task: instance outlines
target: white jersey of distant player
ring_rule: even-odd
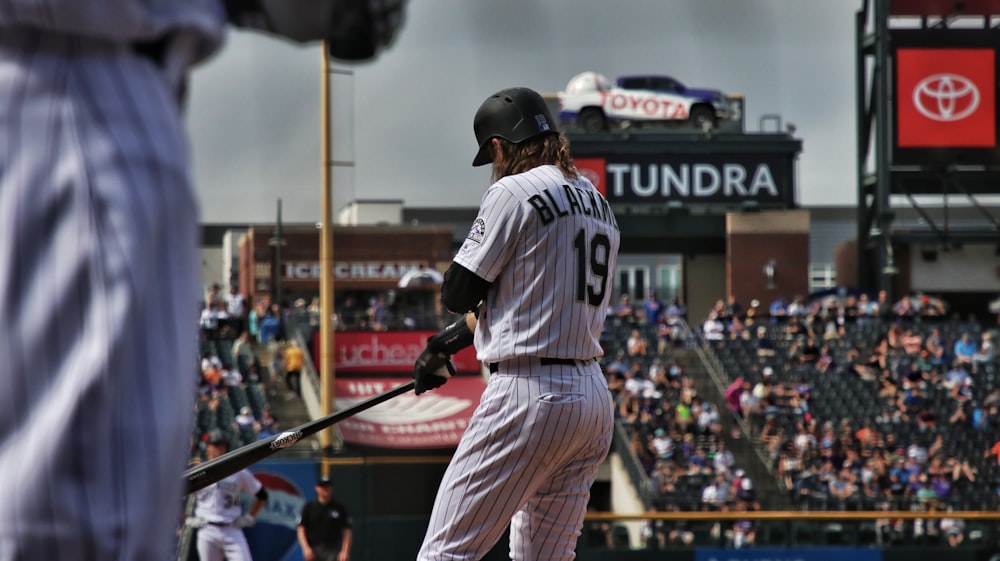
[[[603,354],[598,337],[609,306],[620,238],[619,228],[608,203],[585,177],[569,181],[555,165],[544,165],[520,174],[504,177],[491,186],[484,195],[480,212],[454,261],[492,284],[477,324],[475,344],[480,361],[497,362],[521,356],[542,356],[552,358],[591,358]]]
[[[208,522],[223,523],[231,523],[243,514],[241,503],[241,493],[245,492],[254,495],[261,489],[262,485],[249,471],[243,470],[221,480],[217,483],[196,492],[197,502],[195,512],[195,516]]]

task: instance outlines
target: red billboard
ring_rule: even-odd
[[[424,349],[428,338],[436,333],[435,331],[391,331],[387,332],[363,331],[338,332],[334,336],[334,366],[337,375],[346,374],[377,374],[412,373],[414,363]],[[476,358],[475,349],[470,346],[451,357],[456,369],[459,373],[477,373],[481,371],[480,363]],[[314,364],[319,368],[319,356],[320,341],[318,332],[314,339]]]
[[[452,378],[443,386],[417,396],[411,392],[391,399],[336,424],[346,442],[360,445],[387,448],[451,448],[456,446],[480,400],[485,384],[482,376],[460,376]],[[405,382],[410,378],[338,378],[336,382],[336,410],[344,410],[364,400],[385,392]]]
[[[898,48],[896,54],[897,147],[906,148],[991,148],[996,146],[995,57],[993,48]]]

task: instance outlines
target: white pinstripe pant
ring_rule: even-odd
[[[423,546],[417,556],[420,561],[479,560],[495,545],[510,522],[511,558],[517,561],[573,560],[576,542],[581,530],[591,487],[599,466],[609,451],[613,424],[612,402],[603,374],[595,361],[585,365],[536,366],[514,372],[501,368],[490,381],[440,485]]]
[[[198,529],[197,548],[200,561],[253,561],[243,529],[230,526],[219,526],[207,525]]]
[[[4,329],[0,349],[0,561],[28,560],[123,561],[173,558],[173,539],[192,418],[196,348],[198,245],[196,208],[189,179],[187,149],[177,105],[155,65],[121,45],[8,27],[0,32],[0,324]]]

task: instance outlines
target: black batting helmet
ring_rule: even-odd
[[[492,159],[489,149],[490,139],[497,137],[516,144],[539,135],[558,132],[556,128],[547,104],[540,94],[528,88],[516,87],[501,90],[486,99],[477,110],[474,120],[474,130],[479,147],[472,166],[479,166],[491,163]]]

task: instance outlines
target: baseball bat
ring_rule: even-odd
[[[388,391],[360,402],[348,408],[300,425],[263,440],[252,443],[229,452],[212,460],[191,467],[183,475],[185,494],[190,494],[219,481],[268,457],[280,450],[292,446],[303,438],[314,434],[356,414],[414,389],[415,381],[411,380]]]

